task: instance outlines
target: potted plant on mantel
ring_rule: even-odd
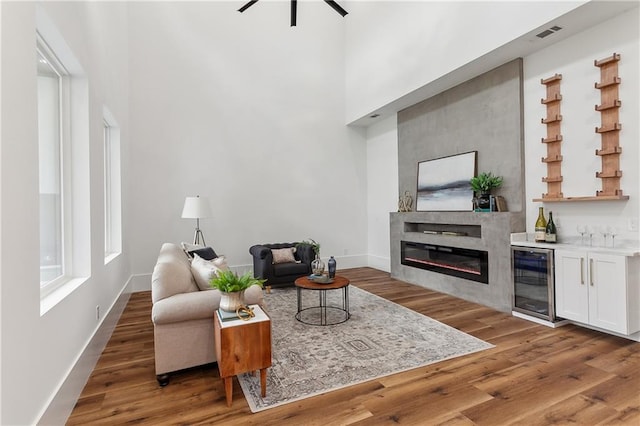
[[[266,280],[254,278],[249,270],[241,276],[230,270],[225,271],[220,271],[211,278],[210,283],[211,287],[217,289],[221,292],[220,309],[230,312],[235,312],[238,308],[244,304],[244,291],[253,285],[259,285],[261,288]]]
[[[500,187],[503,182],[503,176],[495,176],[490,172],[484,172],[474,177],[470,180],[470,184],[473,190],[478,196],[477,200],[479,208],[484,209],[490,208],[490,193],[492,189]]]

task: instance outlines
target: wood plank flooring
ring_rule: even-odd
[[[236,378],[232,406],[226,407],[224,388],[215,365],[193,368],[173,375],[167,388],[159,388],[154,372],[153,326],[150,319],[151,302],[149,291],[133,294],[68,421],[67,425],[136,424],[159,425],[181,424],[196,425],[212,424],[281,425],[367,425],[376,424],[436,425],[640,425],[640,343],[571,325],[553,329],[478,305],[390,278],[389,274],[368,267],[340,271],[352,284],[494,344],[495,348],[379,379],[257,413],[251,413]]]

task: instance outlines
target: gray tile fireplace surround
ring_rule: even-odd
[[[408,213],[391,213],[391,277],[488,306],[503,312],[511,312],[513,292],[511,272],[511,256],[510,233],[525,230],[524,213],[498,212],[410,212]],[[401,241],[407,241],[487,251],[489,267],[489,284],[485,284],[469,280],[401,264]],[[458,233],[466,235],[450,235]]]

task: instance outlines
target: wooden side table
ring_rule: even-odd
[[[271,322],[269,316],[263,311],[259,305],[249,305],[254,309],[255,317],[247,321],[236,319],[228,321],[221,321],[216,311],[214,315],[214,335],[216,356],[220,375],[224,382],[227,406],[231,406],[233,387],[233,377],[242,373],[260,370],[261,392],[262,396],[266,397],[266,369],[271,366]]]

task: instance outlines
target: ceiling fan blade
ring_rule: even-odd
[[[291,0],[291,25],[292,27],[296,26],[297,16],[297,0]]]
[[[325,0],[326,3],[330,6],[343,17],[349,13],[333,0]]]
[[[257,0],[251,0],[248,2],[240,8],[237,10],[242,13],[243,12],[253,5],[259,1]]]

